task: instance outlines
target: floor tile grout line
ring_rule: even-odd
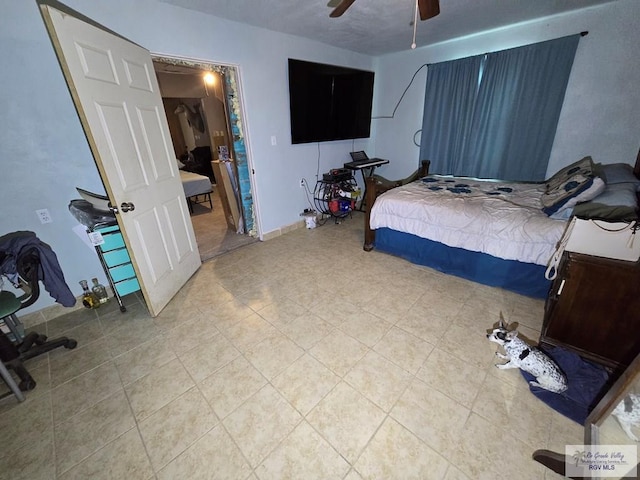
[[[228,363],[213,372],[199,383],[195,379],[184,365],[180,358],[180,361],[185,369],[192,379],[194,383],[200,394],[207,404],[213,414],[218,420],[217,424],[210,429],[206,432],[194,442],[194,444],[210,432],[217,427],[223,428],[226,434],[231,440],[236,448],[240,453],[242,457],[247,464],[250,468],[253,474],[255,469],[252,466],[249,460],[246,456],[244,452],[233,436],[228,430],[224,423],[224,419],[226,418],[243,405],[253,396],[256,392],[248,398],[240,405],[236,407],[233,411],[228,413],[226,417],[222,418],[217,414],[213,406],[207,397],[202,391],[200,386],[205,380],[219,371],[231,362]],[[186,449],[184,451],[174,457],[167,465],[179,457]],[[238,350],[240,354],[239,356],[244,356],[242,351]],[[251,366],[251,364],[245,357],[245,359]],[[262,377],[268,381],[264,376]],[[222,335],[222,331],[220,334]]]
[[[129,432],[133,427],[130,428],[99,448],[89,453],[72,465],[62,472],[58,472],[57,461],[54,464],[55,469],[56,473],[56,477],[62,475],[63,475],[82,463],[93,455],[95,454],[112,443],[123,435]],[[62,423],[67,422],[77,416],[87,411],[99,403],[118,393],[119,390],[111,393],[96,402],[85,409],[70,417],[62,422],[60,422],[54,426],[54,431],[56,426],[60,426]],[[123,389],[123,394],[125,394],[126,399],[126,393]],[[54,432],[54,439],[55,437],[55,430]]]
[[[142,444],[148,461],[154,476],[157,480],[157,472],[155,467],[153,464],[148,448],[141,430],[139,422],[135,414],[131,401],[130,397],[126,389],[120,372],[116,365],[116,370],[128,405],[130,413],[133,419],[135,427],[139,437]]]
[[[50,418],[51,422],[50,429],[51,427],[52,455],[52,467],[54,475],[54,479],[58,479],[57,465],[58,461],[57,456],[57,450],[55,430],[55,423],[54,414],[52,378],[51,371],[51,367],[50,362],[49,353],[46,354],[47,359],[47,363],[49,376],[50,387],[49,396]]]

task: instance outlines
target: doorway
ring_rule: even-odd
[[[175,154],[185,187],[185,192],[189,191],[184,179],[186,175],[200,175],[209,179],[212,186],[210,194],[197,195],[189,198],[191,217],[202,261],[210,259],[235,249],[259,241],[255,220],[253,198],[244,135],[243,120],[237,81],[238,75],[236,67],[172,57],[152,55],[168,122]]]

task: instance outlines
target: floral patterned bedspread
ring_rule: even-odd
[[[370,224],[373,229],[385,227],[443,243],[449,246],[485,253],[501,258],[546,266],[566,226],[566,221],[552,219],[542,212],[541,196],[545,187],[543,183],[531,183],[509,182],[432,175],[404,186],[387,191],[378,198],[372,208]]]

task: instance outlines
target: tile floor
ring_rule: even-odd
[[[239,235],[228,228],[220,199],[218,187],[214,185],[211,196],[213,208],[210,208],[208,203],[192,204],[193,210],[191,217],[198,247],[202,262],[217,256],[227,253],[237,248],[258,242],[259,240],[249,235]]]
[[[96,311],[78,310],[38,327],[52,338],[64,334],[79,340],[76,350],[58,350],[27,364],[39,384],[20,405],[12,397],[0,400],[1,479],[307,479],[541,479],[561,478],[530,459],[533,451],[541,447],[563,452],[565,443],[582,443],[582,428],[546,407],[532,395],[517,371],[500,371],[493,366],[495,347],[484,336],[502,310],[507,319],[519,322],[524,335],[537,339],[544,303],[448,276],[382,253],[362,251],[362,213],[337,225],[331,221],[313,230],[300,229],[266,242],[250,245],[205,263],[158,318],[151,318],[135,294],[127,299],[128,311],[122,315],[112,303]]]

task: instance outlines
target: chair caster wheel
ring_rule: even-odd
[[[64,347],[68,349],[72,349],[76,348],[77,344],[77,341],[73,339],[69,339],[64,346]]]
[[[125,306],[123,305],[124,306],[120,306],[120,311],[123,313],[127,311],[125,310],[127,310]]]
[[[19,383],[19,389],[22,391],[28,391],[32,390],[36,387],[36,383],[34,379],[30,379],[28,380],[24,380]]]

